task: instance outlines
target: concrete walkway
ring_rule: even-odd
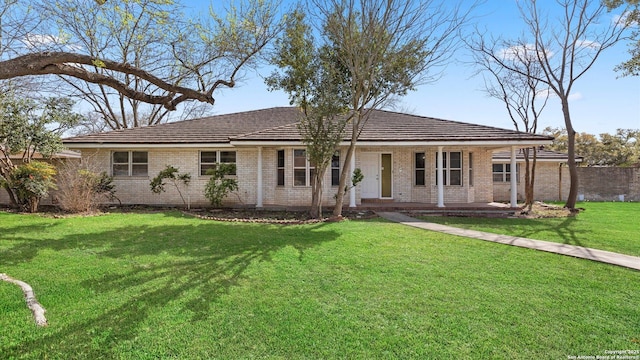
[[[428,230],[459,236],[494,242],[521,247],[544,251],[611,264],[637,270],[640,270],[640,257],[638,257],[578,246],[510,236],[490,233],[458,228],[427,222],[396,212],[376,212],[379,216],[388,220],[406,225]]]

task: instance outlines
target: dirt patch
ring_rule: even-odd
[[[544,202],[535,202],[533,206],[531,211],[526,211],[526,209],[521,210],[517,212],[515,216],[521,218],[529,218],[533,219],[540,218],[561,218],[572,217],[581,211],[585,210],[580,208],[573,210],[556,205],[543,203]]]

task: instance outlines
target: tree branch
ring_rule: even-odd
[[[177,104],[187,100],[196,100],[211,104],[215,103],[211,92],[204,92],[176,85],[155,76],[148,72],[125,63],[120,63],[112,61],[97,59],[87,55],[65,52],[38,52],[24,55],[0,62],[0,80],[23,76],[53,74],[71,76],[91,83],[107,85],[129,98],[152,104],[161,104],[170,110],[174,110]],[[70,64],[93,66],[97,64],[101,68],[135,76],[152,84],[168,92],[168,95],[161,96],[151,95],[135,90],[113,77],[89,71],[82,67]]]

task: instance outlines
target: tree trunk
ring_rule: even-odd
[[[525,206],[527,207],[527,211],[531,212],[534,201],[535,171],[537,159],[537,150],[535,147],[531,149],[525,149],[524,155],[525,159]],[[530,159],[530,151],[532,155],[532,159]]]
[[[537,162],[537,150],[534,146],[533,151],[533,159],[531,167],[530,180],[531,203],[529,206],[529,211],[531,211],[535,197],[534,189],[535,185],[535,178]]]
[[[529,148],[523,150],[524,157],[525,163],[525,171],[524,178],[525,182],[524,186],[525,190],[525,200],[524,205],[529,208],[533,201],[532,198],[530,171]]]
[[[351,173],[352,169],[350,169],[351,158],[354,156],[355,149],[356,139],[352,138],[345,157],[340,175],[340,179],[338,188],[338,192],[336,195],[336,202],[333,213],[334,217],[341,217],[344,199],[351,177]]]
[[[577,164],[575,160],[575,137],[576,133],[572,126],[569,109],[568,100],[565,95],[561,100],[564,119],[567,132],[568,142],[568,165],[570,177],[570,188],[567,200],[564,206],[571,210],[575,209],[578,189],[578,179]]]
[[[323,188],[322,178],[325,171],[319,171],[316,167],[316,171],[314,175],[314,182],[312,185],[312,202],[310,212],[310,216],[313,218],[318,219],[322,218],[322,195],[323,191],[322,186]]]
[[[6,184],[5,183],[4,188],[8,194],[10,201],[11,206],[16,207],[18,207],[18,204],[17,199],[13,191],[9,186],[10,185]]]
[[[28,206],[28,210],[30,213],[34,213],[38,211],[39,200],[41,200],[37,197],[33,196],[34,197],[29,198],[27,203],[26,206]]]

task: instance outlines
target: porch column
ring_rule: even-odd
[[[511,149],[510,168],[510,182],[511,188],[510,186],[511,198],[510,196],[511,207],[513,208],[517,207],[517,175],[516,168],[517,170],[516,159],[516,147],[512,145]]]
[[[443,161],[443,147],[438,145],[437,160],[437,184],[438,198],[437,207],[445,207],[444,202],[444,182]]]
[[[263,208],[263,176],[262,151],[262,147],[258,147],[257,168],[257,191],[256,208]]]
[[[356,206],[356,191],[355,187],[351,181],[350,177],[349,182],[351,185],[351,187],[349,195],[349,207],[351,208],[355,208]],[[352,175],[355,170],[356,164],[356,150],[354,147],[354,151],[351,158],[350,163],[350,175],[351,173]]]

